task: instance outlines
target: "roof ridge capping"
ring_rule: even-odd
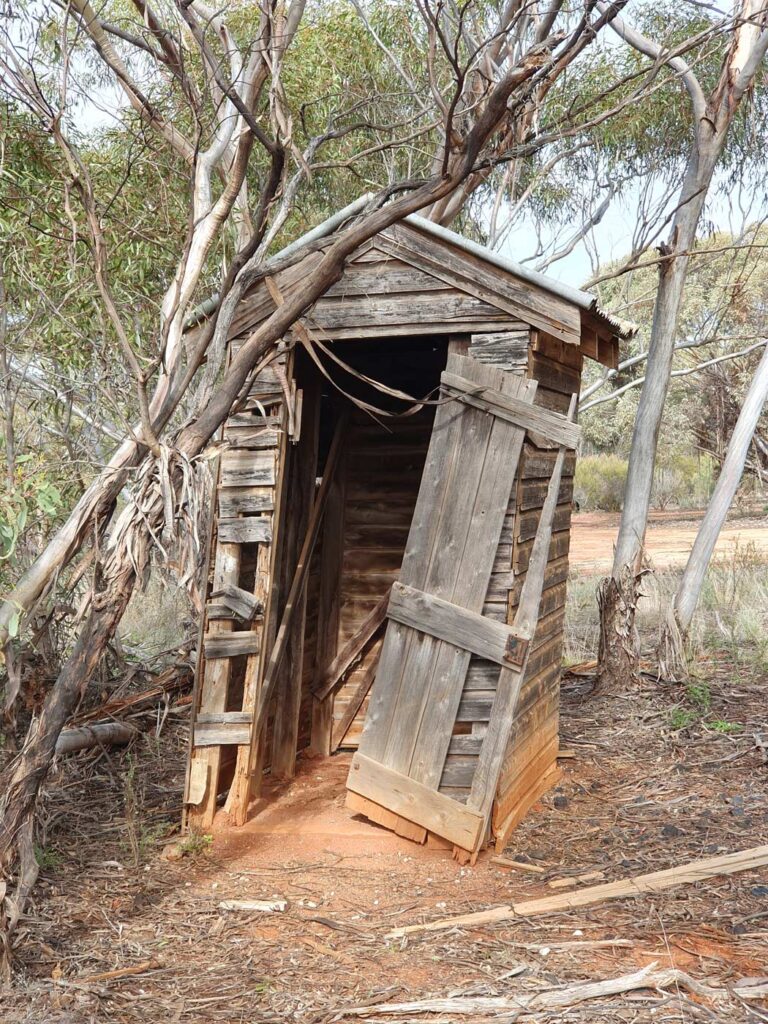
[[[538,271],[533,270],[507,257],[502,256],[487,247],[475,242],[452,230],[429,220],[418,214],[410,214],[405,217],[404,221],[444,241],[452,244],[488,262],[589,312],[603,321],[611,330],[624,340],[631,338],[638,332],[638,325],[618,317],[600,307],[596,296],[591,292],[576,288]]]

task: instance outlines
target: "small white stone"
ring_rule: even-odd
[[[546,957],[551,951],[549,947],[544,946],[540,948],[539,953],[542,956]]]

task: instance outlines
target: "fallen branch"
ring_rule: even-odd
[[[727,991],[703,985],[680,970],[669,969],[656,972],[657,961],[636,972],[601,981],[580,982],[572,985],[530,993],[523,992],[508,996],[492,996],[442,998],[398,1003],[388,1003],[349,1008],[341,1011],[337,1017],[399,1015],[417,1013],[435,1013],[469,1015],[491,1014],[515,1012],[527,1015],[534,1012],[565,1008],[589,1000],[640,989],[685,988],[702,998],[713,999],[724,996]]]
[[[536,899],[427,923],[401,927],[388,933],[388,937],[394,938],[421,931],[432,931],[458,927],[472,927],[546,913],[553,913],[608,900],[625,898],[649,892],[656,892],[710,878],[753,869],[768,864],[768,845],[693,862],[673,868],[577,890],[564,894]]]
[[[97,719],[113,717],[131,711],[136,711],[148,704],[153,704],[168,695],[191,688],[193,680],[191,668],[186,665],[170,667],[158,676],[154,685],[143,691],[125,698],[111,700],[75,718],[75,723],[82,724]]]
[[[100,746],[128,744],[139,732],[133,727],[122,723],[109,722],[62,730],[56,742],[55,749],[56,756]]]
[[[147,972],[148,971],[159,969],[163,966],[159,960],[151,959],[132,966],[108,971],[86,976],[81,978],[75,979],[78,984],[86,985],[104,981],[114,980]]]
[[[221,901],[218,905],[220,910],[234,911],[267,913],[284,912],[287,907],[287,901],[284,899],[274,899],[272,900],[227,900]]]

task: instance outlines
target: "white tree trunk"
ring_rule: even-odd
[[[700,595],[705,575],[721,530],[743,474],[745,464],[751,442],[762,411],[768,397],[768,347],[766,347],[748,391],[729,443],[722,467],[705,515],[702,521],[673,602],[673,607],[678,626],[684,637],[688,632]]]
[[[643,547],[650,504],[657,445],[670,378],[678,321],[683,299],[690,250],[694,247],[702,210],[724,142],[724,136],[718,139],[710,136],[707,140],[699,139],[689,161],[688,171],[670,236],[669,264],[662,264],[651,331],[646,377],[641,393],[633,431],[623,509],[615,550],[612,575],[617,581],[625,565],[638,570]]]

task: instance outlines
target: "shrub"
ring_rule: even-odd
[[[679,453],[669,453],[660,458],[655,468],[652,495],[652,503],[654,507],[664,509],[671,506],[681,508],[701,508],[707,504],[716,476],[714,460],[707,456],[687,455]]]
[[[614,455],[604,454],[583,457],[577,460],[575,476],[574,491],[575,498],[581,508],[589,510],[620,511],[622,503],[628,465],[626,460]]]

